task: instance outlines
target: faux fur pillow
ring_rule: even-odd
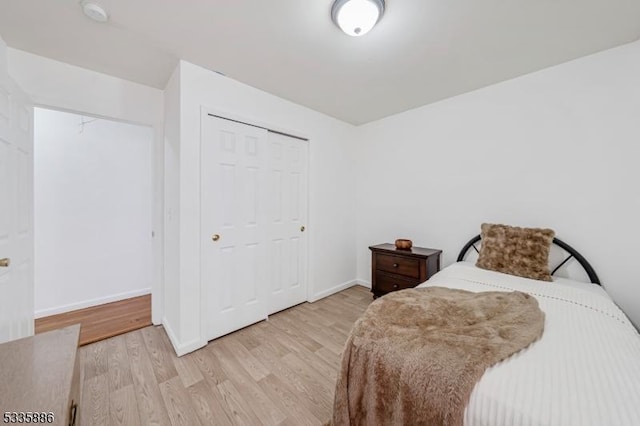
[[[550,229],[526,228],[515,227],[484,223],[481,227],[482,244],[476,266],[485,269],[537,280],[552,281],[548,265],[550,248],[556,233]]]

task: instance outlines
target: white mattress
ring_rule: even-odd
[[[421,286],[440,286],[475,291],[523,291],[536,297],[545,315],[545,329],[541,339],[522,351],[488,369],[473,390],[465,415],[465,426],[537,425],[579,426],[598,425],[640,425],[640,337],[624,314],[599,286],[562,279],[552,283],[537,281],[479,269],[470,263],[461,262],[447,267]]]

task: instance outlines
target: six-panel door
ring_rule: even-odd
[[[0,343],[32,335],[34,318],[33,285],[33,109],[26,97],[9,77],[6,69],[6,65],[0,58]],[[0,51],[5,47],[1,44]]]
[[[275,133],[269,133],[268,190],[268,243],[269,272],[268,281],[269,285],[268,306],[270,314],[307,301],[306,269],[307,251],[306,225],[307,221],[307,176],[308,142]]]
[[[264,129],[220,118],[204,115],[203,120],[201,150],[201,279],[205,336],[210,340],[264,319],[270,314],[303,302],[307,299],[307,240],[306,236],[307,204],[307,177],[308,143],[304,141],[270,132]]]
[[[213,117],[205,117],[202,129],[201,165],[201,284],[206,303],[206,338],[210,340],[264,319],[267,315],[265,278],[267,274],[266,225],[266,188],[267,134],[265,130]]]

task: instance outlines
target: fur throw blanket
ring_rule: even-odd
[[[544,315],[534,297],[520,292],[486,292],[478,293],[439,287],[427,287],[391,293],[373,302],[354,326],[346,343],[336,387],[333,418],[333,425],[462,425],[466,406],[473,388],[487,368],[528,346],[542,335],[544,324]]]

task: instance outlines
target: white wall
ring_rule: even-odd
[[[162,322],[172,341],[178,340],[175,336],[180,330],[180,261],[181,257],[180,248],[180,67],[176,67],[164,91],[165,116],[164,121],[164,151],[164,189],[165,193],[164,222],[165,247],[164,252],[164,280],[165,284],[164,295],[165,304]]]
[[[151,126],[154,132],[153,157],[153,175],[154,213],[152,225],[155,235],[153,247],[154,270],[152,308],[152,319],[155,324],[161,323],[163,303],[162,297],[163,219],[163,169],[164,165],[163,122],[163,92],[157,89],[85,69],[15,49],[8,48],[8,63],[9,73],[37,105]]]
[[[150,293],[152,281],[152,182],[151,175],[153,130],[149,127],[37,108],[35,112],[34,150],[35,226],[35,315],[41,317]]]
[[[559,237],[575,247],[592,263],[607,290],[636,324],[640,326],[640,297],[637,267],[640,207],[637,186],[640,181],[640,67],[640,43],[637,42],[361,126],[357,151],[358,278],[369,281],[370,254],[366,247],[372,244],[392,241],[398,237],[410,238],[418,245],[445,249],[443,267],[454,261],[462,245],[479,231],[480,224],[485,221],[527,226],[547,226],[555,229]]]
[[[9,72],[22,88],[30,94],[35,104],[50,106],[75,112],[79,112],[141,124],[151,125],[159,124],[162,129],[163,111],[163,92],[160,90],[68,64],[12,48],[8,48]]]
[[[3,73],[8,71],[8,63],[7,54],[8,48],[6,44],[2,38],[0,36],[0,70],[4,70]]]
[[[179,286],[180,300],[180,322],[169,326],[173,332],[172,340],[179,353],[204,345],[200,326],[199,295],[200,193],[200,119],[201,107],[211,108],[223,114],[241,117],[250,122],[265,124],[274,128],[310,138],[310,182],[309,195],[310,217],[309,229],[310,247],[310,299],[316,299],[353,284],[356,273],[355,227],[354,212],[355,166],[352,148],[356,130],[353,126],[196,66],[182,61],[179,68],[181,111],[179,154],[179,194],[166,195],[168,209],[179,204],[179,282],[167,281],[167,286]],[[165,220],[170,221],[167,210]]]

